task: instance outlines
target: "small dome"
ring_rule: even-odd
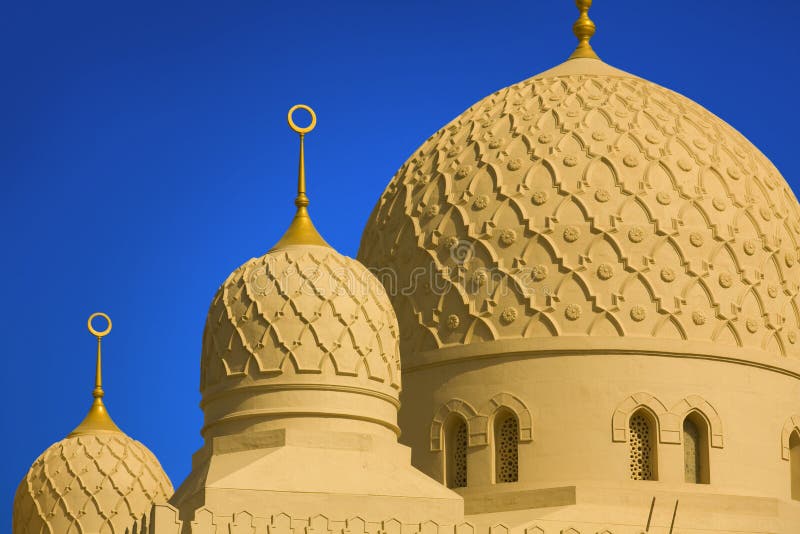
[[[797,342],[800,317],[798,302],[800,210],[789,185],[766,157],[733,128],[696,103],[672,91],[604,64],[589,50],[555,68],[485,97],[428,139],[397,172],[377,204],[364,231],[358,258],[367,266],[395,273],[392,298],[401,327],[404,356],[435,348],[499,340],[571,336],[672,339],[752,349],[780,356],[800,356]]]
[[[201,361],[201,393],[205,418],[204,437],[234,433],[286,415],[301,416],[348,417],[376,422],[397,432],[396,415],[400,386],[399,336],[395,313],[383,286],[362,264],[335,251],[317,233],[306,210],[305,181],[301,162],[297,214],[285,235],[272,250],[260,258],[252,259],[233,272],[219,289],[211,304],[204,333]]]
[[[120,432],[99,431],[101,432],[72,435],[52,445],[35,461],[17,489],[13,510],[13,534],[100,532],[112,534],[125,534],[137,522],[149,515],[152,504],[165,503],[172,494],[172,486],[157,459],[144,445]]]
[[[86,417],[66,438],[52,445],[37,458],[18,487],[14,500],[12,530],[14,534],[53,534],[92,533],[127,534],[149,514],[153,504],[164,504],[173,492],[171,483],[155,456],[141,443],[125,435],[112,420],[103,402],[104,392],[102,385],[101,339],[111,331],[111,322],[107,314],[95,313],[89,317],[88,329],[98,340],[94,400]],[[105,331],[95,331],[91,321],[98,316],[108,321]]]

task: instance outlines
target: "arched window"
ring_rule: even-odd
[[[495,483],[518,482],[518,459],[519,425],[518,419],[514,413],[506,409],[498,412],[494,419],[494,453]]]
[[[800,500],[800,433],[798,430],[794,430],[791,435],[789,441],[790,456],[791,488],[791,497],[795,500]]]
[[[444,454],[445,460],[445,477],[447,487],[452,488],[467,487],[467,453],[468,437],[466,421],[461,416],[455,415],[451,415],[447,420],[444,426],[445,440]]]
[[[710,483],[709,454],[709,428],[705,418],[696,412],[692,412],[683,420],[684,460],[685,481],[691,483],[706,484]]]
[[[631,417],[629,421],[630,472],[631,480],[657,480],[656,435],[656,425],[653,417],[646,409],[638,409]]]

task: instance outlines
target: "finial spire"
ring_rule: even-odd
[[[313,130],[316,125],[316,115],[310,107],[302,104],[291,107],[286,118],[291,129],[299,134],[300,142],[298,177],[298,192],[295,201],[297,208],[295,216],[285,234],[272,250],[291,245],[305,244],[331,247],[318,233],[313,224],[308,213],[309,200],[306,194],[306,189],[304,155],[304,140],[305,134]],[[311,123],[305,127],[298,126],[294,121],[292,116],[297,109],[303,109],[311,115]]]
[[[573,32],[578,39],[579,43],[569,59],[583,58],[600,59],[590,45],[589,41],[596,31],[596,27],[594,23],[588,16],[588,11],[592,4],[592,0],[576,0],[576,5],[580,12],[579,18],[573,23]]]
[[[122,432],[120,430],[110,417],[103,403],[104,391],[102,385],[102,356],[101,345],[102,339],[111,331],[112,323],[108,315],[98,312],[90,315],[87,323],[88,329],[97,339],[97,351],[95,381],[95,386],[93,392],[94,400],[88,414],[80,425],[71,432],[70,436],[93,433],[100,431]],[[98,317],[105,319],[107,323],[105,330],[99,331],[94,328],[92,321]]]

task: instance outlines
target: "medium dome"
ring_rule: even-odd
[[[271,429],[297,417],[297,424],[319,428],[323,421],[360,426],[377,424],[383,431],[399,435],[397,416],[401,378],[397,318],[382,285],[361,263],[338,253],[318,234],[307,212],[309,200],[305,192],[304,136],[316,126],[316,116],[309,106],[297,105],[288,110],[288,125],[300,135],[297,212],[285,234],[266,255],[243,264],[226,279],[212,301],[203,337],[201,364],[201,389],[205,423],[202,434],[208,437]],[[291,115],[298,109],[306,109],[313,119],[308,127],[297,127]]]
[[[401,328],[401,346],[406,358],[425,350],[499,340],[577,336],[686,340],[708,347],[742,347],[766,355],[797,356],[798,304],[798,202],[784,179],[765,156],[732,127],[696,103],[672,91],[586,56],[574,58],[555,68],[485,97],[428,139],[397,172],[369,218],[357,257],[368,266],[394,273],[391,294]]]
[[[287,120],[291,129],[299,134],[300,150],[295,218],[274,248],[262,257],[248,261],[229,276],[212,301],[203,338],[201,377],[204,446],[193,457],[192,470],[170,501],[186,525],[202,527],[210,522],[223,528],[252,530],[250,519],[240,524],[240,517],[288,518],[292,524],[302,517],[357,517],[363,526],[388,517],[418,525],[428,520],[449,524],[463,517],[463,499],[411,467],[409,450],[397,443],[399,428],[397,422],[401,378],[397,319],[383,286],[363,265],[334,251],[316,231],[307,210],[309,200],[305,193],[304,137],[317,123],[313,109],[298,103],[289,110]],[[302,128],[295,123],[293,113],[300,108],[310,113],[312,123]],[[259,531],[279,529],[273,519],[256,520]],[[327,527],[318,528],[312,520],[310,530],[329,532]],[[221,516],[234,519],[234,523],[220,521]],[[355,528],[348,518],[346,530]]]
[[[293,413],[300,409],[323,413],[345,410],[366,411],[369,401],[338,406],[320,392],[351,389],[392,401],[373,416],[383,419],[382,411],[395,412],[400,388],[400,364],[396,318],[384,288],[359,262],[341,255],[328,246],[297,244],[274,249],[260,258],[250,260],[232,273],[219,289],[211,304],[203,340],[201,371],[201,388],[207,428],[245,418],[254,423],[260,414],[265,417],[282,412]],[[277,396],[262,406],[252,402],[258,392],[266,392],[270,387],[282,391],[298,390],[291,399]],[[396,413],[390,414],[386,423],[395,428]],[[297,394],[305,399],[298,402]]]

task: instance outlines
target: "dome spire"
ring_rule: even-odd
[[[300,140],[298,179],[298,191],[295,203],[297,210],[295,216],[285,234],[273,248],[273,250],[291,245],[314,245],[331,247],[319,234],[311,221],[307,208],[309,201],[306,192],[304,154],[304,135],[313,130],[316,125],[316,115],[310,107],[302,104],[298,104],[289,109],[287,120],[290,128],[299,134]],[[303,109],[311,115],[311,123],[305,127],[300,127],[293,121],[292,114],[299,109]]]
[[[91,314],[87,323],[89,332],[96,336],[97,340],[97,352],[95,382],[95,387],[93,391],[94,400],[88,414],[78,427],[75,428],[68,436],[93,433],[100,431],[122,432],[113,421],[103,403],[104,391],[102,387],[102,365],[101,344],[102,338],[110,332],[112,327],[112,323],[108,315],[100,312]],[[104,331],[98,331],[93,327],[92,322],[96,317],[101,317],[106,320],[107,325]]]
[[[589,41],[596,31],[596,27],[594,23],[588,16],[588,11],[592,4],[592,0],[576,0],[576,5],[580,12],[579,18],[572,24],[573,32],[578,39],[579,44],[568,59],[583,58],[600,59],[590,45]]]

